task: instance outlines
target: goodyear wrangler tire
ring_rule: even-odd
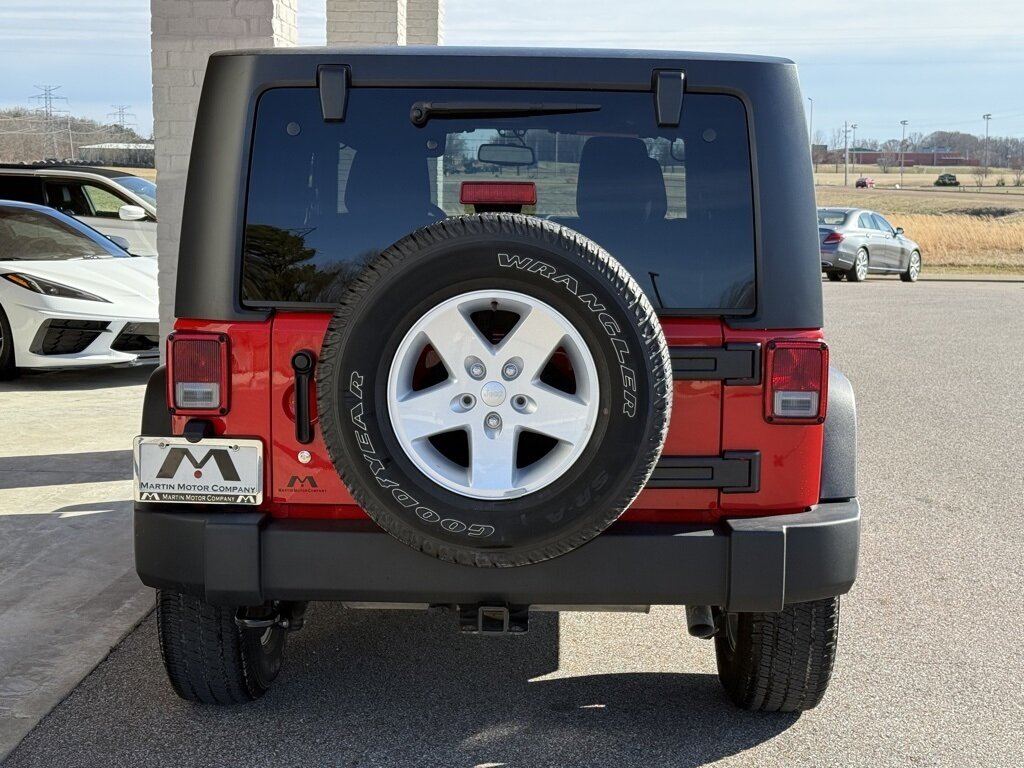
[[[596,244],[576,232],[536,218],[511,214],[483,214],[448,219],[409,235],[375,258],[346,290],[326,332],[316,376],[319,422],[333,463],[356,501],[382,528],[407,545],[441,560],[481,567],[509,567],[538,562],[564,554],[594,538],[619,517],[644,486],[659,457],[670,416],[672,376],[666,341],[652,306],[626,270]]]

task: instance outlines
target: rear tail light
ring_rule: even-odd
[[[844,239],[844,235],[838,232],[833,231],[824,238],[821,244],[838,244]]]
[[[462,182],[460,190],[460,203],[464,205],[536,205],[537,199],[536,185],[532,182]]]
[[[168,365],[168,400],[172,413],[183,415],[226,414],[228,409],[228,336],[221,334],[193,333],[172,333],[168,339],[167,355]]]
[[[768,344],[765,401],[764,405],[766,421],[774,423],[820,423],[824,421],[827,401],[828,359],[828,348],[823,342],[772,342]]]

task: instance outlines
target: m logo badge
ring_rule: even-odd
[[[237,482],[241,479],[232,461],[228,450],[216,448],[209,450],[198,462],[188,448],[174,447],[169,450],[168,455],[157,473],[157,479],[169,479],[174,478],[182,462],[187,459],[190,464],[198,471],[202,469],[212,457],[224,481]]]
[[[302,477],[298,476],[291,476],[287,484],[287,488],[294,488],[297,486],[301,488],[318,488],[317,482],[313,476],[306,476]]]

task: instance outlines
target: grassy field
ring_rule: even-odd
[[[907,235],[921,245],[926,269],[936,268],[942,271],[1024,273],[1024,194],[1005,193],[1000,187],[960,192],[933,189],[856,189],[849,187],[818,186],[816,192],[818,205],[825,206],[868,208],[880,212],[895,226],[903,227]]]

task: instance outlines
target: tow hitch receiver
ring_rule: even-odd
[[[468,606],[460,606],[460,632],[467,633],[492,635],[499,634],[524,634],[528,631],[529,615],[528,606],[488,605],[477,604]]]

